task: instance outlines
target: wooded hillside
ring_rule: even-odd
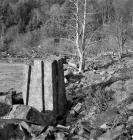
[[[79,61],[82,66],[80,66],[80,70],[84,69],[84,61],[90,57],[98,55],[99,53],[109,51],[118,52],[121,58],[124,48],[132,49],[132,42],[133,34],[132,30],[133,14],[133,0],[0,0],[0,50],[3,55],[7,55],[25,57],[41,57],[47,54],[62,54],[75,55],[79,57]]]

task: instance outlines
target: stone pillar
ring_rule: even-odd
[[[54,62],[53,60],[52,67],[52,77],[53,81],[52,79],[53,85],[53,97],[54,109],[55,114],[56,113],[60,112],[58,110],[58,64],[56,60]]]
[[[53,101],[53,90],[52,75],[52,63],[48,61],[44,61],[44,99],[45,105],[44,103],[45,109],[45,111],[50,110],[48,111],[53,111],[54,106]]]
[[[43,110],[42,97],[42,79],[41,64],[41,60],[34,60],[34,64],[31,68],[31,75],[30,82],[29,91],[29,95],[27,95],[27,99],[26,99],[28,102],[26,104],[36,108],[37,110],[41,111]]]
[[[62,112],[63,114],[66,108],[66,97],[65,90],[64,77],[63,62],[62,58],[61,60],[60,58],[58,61],[58,82],[57,80],[58,84],[58,112],[56,112],[60,115],[62,115]]]
[[[28,80],[27,89],[27,95],[25,100],[26,100],[25,104],[29,105],[37,109],[37,110],[45,112],[46,111],[52,111],[56,114],[61,114],[64,112],[66,103],[65,89],[64,82],[64,77],[63,64],[62,59],[58,60],[53,60],[46,61],[38,60],[34,60],[34,65],[30,67],[29,68]]]
[[[23,99],[25,105],[29,103],[25,100],[28,99],[27,96],[28,95],[30,95],[26,93],[29,93],[29,89],[30,81],[28,80],[30,80],[31,66],[25,65],[24,68],[25,66],[24,71],[24,78],[22,86],[23,91],[22,89],[23,93],[22,91]]]

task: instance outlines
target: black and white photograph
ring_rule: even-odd
[[[133,0],[0,0],[0,140],[133,140]]]

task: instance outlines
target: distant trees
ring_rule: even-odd
[[[3,23],[0,22],[0,24],[4,24],[7,27],[5,28],[10,28],[11,26],[18,25],[19,27],[19,32],[26,32],[26,28],[30,22],[32,19],[33,21],[33,13],[35,16],[39,13],[35,12],[35,9],[38,9],[41,5],[40,1],[32,0],[25,1],[21,1],[13,2],[9,0],[3,0],[3,2],[1,2],[0,9],[0,21],[2,21]],[[38,24],[37,22],[36,24]]]
[[[123,54],[124,49],[126,42],[130,39],[132,39],[132,35],[133,29],[131,25],[132,21],[132,13],[133,1],[131,0],[125,1],[127,0],[114,0],[116,1],[112,1],[112,5],[115,13],[114,12],[113,18],[113,22],[112,20],[105,29],[105,33],[106,32],[111,35],[115,38],[116,38],[119,49],[119,58],[121,58]]]
[[[121,58],[123,51],[123,49],[128,37],[129,36],[127,32],[129,32],[128,24],[127,25],[124,23],[129,23],[131,21],[132,9],[132,4],[131,0],[126,1],[124,0],[120,1],[120,0],[113,1],[115,0],[99,0],[101,1],[93,0],[67,0],[61,5],[57,4],[56,2],[51,6],[49,14],[50,15],[50,19],[46,22],[48,26],[48,31],[49,37],[59,38],[72,43],[76,53],[79,58],[79,72],[83,72],[85,67],[86,51],[90,46],[94,45],[97,41],[101,41],[102,40],[104,35],[101,36],[104,32],[107,32],[112,35],[116,38],[118,43],[119,49],[119,54],[120,58]],[[102,26],[107,25],[107,30]],[[105,35],[106,36],[107,33]]]
[[[107,34],[111,34],[117,41],[119,48],[119,54],[120,58],[121,58],[126,42],[133,36],[131,32],[132,32],[133,22],[133,0],[0,0],[0,46],[6,49],[12,44],[13,47],[13,42],[19,42],[15,39],[21,40],[19,37],[26,36],[29,37],[29,42],[28,47],[31,42],[31,46],[38,44],[33,42],[37,42],[43,38],[39,36],[44,36],[50,40],[55,40],[59,44],[61,39],[67,41],[72,44],[74,52],[79,58],[79,70],[80,72],[84,71],[85,65],[85,61],[88,47],[89,48],[97,42],[102,41],[104,37],[107,38]],[[28,39],[25,40],[28,42]],[[24,41],[25,37],[23,37]]]
[[[33,0],[24,1],[18,0],[11,0],[13,1],[7,0],[2,0],[4,1],[0,1],[0,46],[4,51],[6,50],[7,52],[11,42],[12,43],[15,39],[16,35],[27,33],[28,31],[35,30],[41,26],[39,25],[43,23],[42,22],[41,20],[44,18],[40,19],[41,15],[40,16],[38,11],[37,13],[37,8],[38,10],[40,6],[41,8],[41,1]]]
[[[86,47],[87,47],[92,44],[94,35],[98,31],[99,27],[99,23],[96,19],[95,21],[96,16],[98,13],[96,9],[94,9],[93,1],[89,0],[73,0],[69,1],[65,1],[67,2],[63,5],[62,13],[64,13],[64,20],[59,22],[58,24],[64,26],[64,32],[66,32],[66,35],[64,39],[72,43],[75,48],[75,52],[76,51],[79,58],[79,72],[83,72],[85,67],[85,55]]]

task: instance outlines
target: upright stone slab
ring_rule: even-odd
[[[27,89],[27,84],[28,68],[29,66],[25,64],[21,63],[15,63],[1,62],[0,65],[0,92],[7,92],[11,90],[18,92],[20,92],[24,93],[25,96]]]
[[[14,90],[17,92],[22,92],[23,94],[24,104],[27,105],[31,106],[35,108],[40,111],[52,111],[56,113],[54,114],[62,114],[65,108],[66,102],[65,91],[64,82],[64,78],[63,63],[62,59],[57,60],[45,60],[35,59],[33,65],[28,65],[20,63],[0,63],[0,92],[7,92],[10,90]]]
[[[53,100],[54,108],[53,109],[55,110],[52,110],[56,113],[60,112],[58,110],[58,64],[56,60],[54,62],[53,60],[52,67],[52,76],[53,90]]]
[[[42,79],[41,64],[41,60],[34,60],[34,64],[31,68],[31,76],[30,80],[29,93],[26,98],[29,98],[25,100],[27,100],[27,105],[29,105],[36,108],[37,110],[41,111],[43,110],[42,97]]]
[[[31,71],[29,68],[29,73],[31,73],[32,74],[28,74],[28,78],[27,93],[25,100],[25,104],[26,104],[35,108],[40,111],[52,111],[56,114],[61,114],[64,112],[66,103],[65,89],[64,82],[64,77],[63,64],[62,59],[58,60],[44,60],[46,61],[38,60],[34,60],[34,64],[35,65],[31,66]]]
[[[62,58],[61,60],[60,58],[58,61],[58,114],[60,114],[61,116],[62,112],[63,114],[66,108],[66,96],[65,92],[64,77],[63,62]]]
[[[45,105],[44,103],[45,108],[45,112],[47,110],[53,111],[54,106],[53,101],[53,86],[52,79],[53,81],[52,76],[52,62],[48,61],[44,61],[44,101]]]
[[[45,111],[48,110],[55,112],[55,114],[56,114],[60,115],[64,113],[66,105],[66,97],[65,93],[64,76],[63,63],[62,59],[60,59],[58,60],[44,61],[44,97],[45,107]]]
[[[24,71],[25,75],[24,73],[24,78],[22,86],[23,90],[23,93],[22,91],[23,94],[22,93],[24,103],[26,106],[28,104],[26,100],[27,99],[28,100],[27,96],[29,92],[29,87],[30,83],[29,79],[31,74],[30,74],[29,70],[31,70],[31,66],[27,65],[26,64]]]

